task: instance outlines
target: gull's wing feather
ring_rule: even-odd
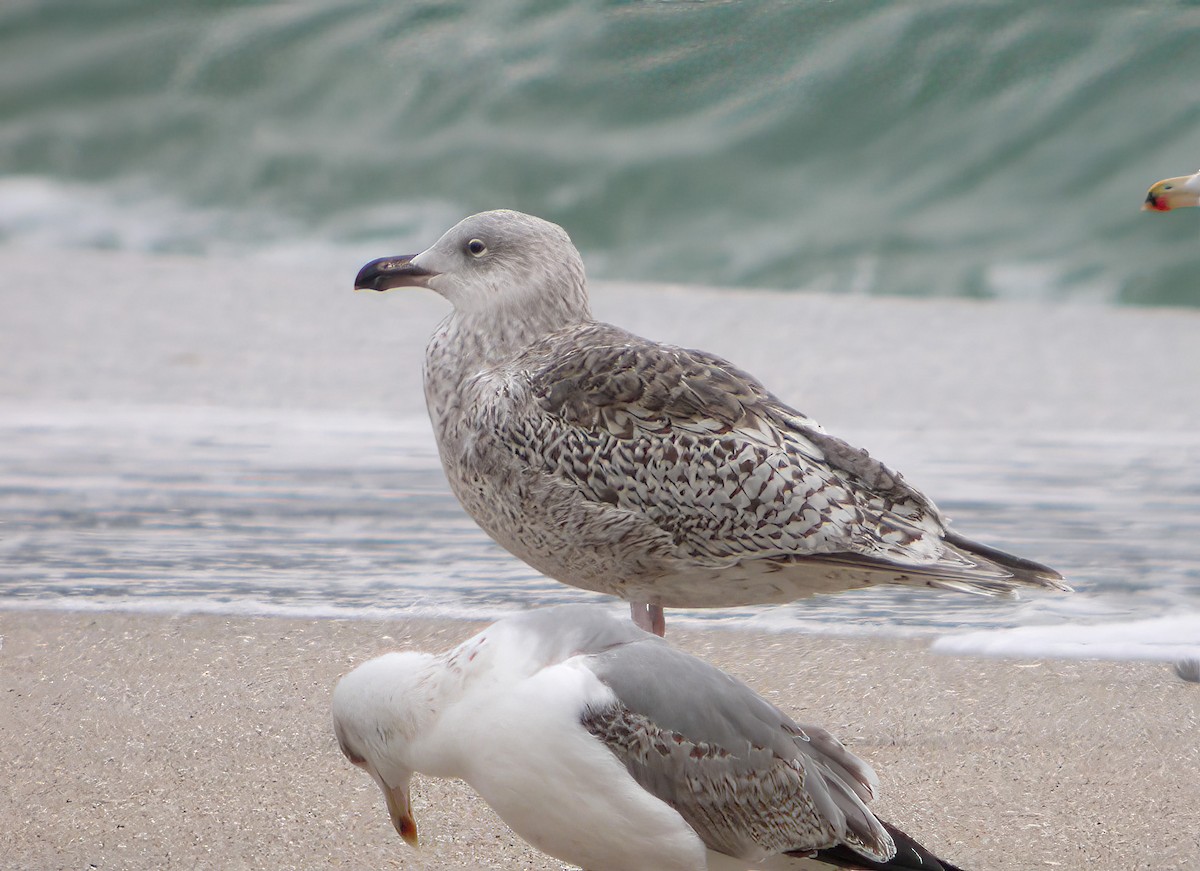
[[[587,665],[615,693],[615,703],[587,708],[582,717],[583,725],[615,754],[642,787],[673,807],[692,826],[710,849],[741,858],[780,852],[807,852],[844,845],[872,861],[887,862],[896,851],[890,834],[865,805],[876,787],[875,773],[822,728],[799,726],[740,681],[653,638],[593,654]]]
[[[486,422],[500,429],[501,440],[523,463],[566,484],[625,524],[638,517],[648,533],[673,543],[680,563],[717,568],[748,560],[765,560],[811,572],[805,560],[859,569],[874,582],[911,580],[990,594],[1008,592],[1016,585],[1063,586],[1053,569],[982,547],[949,532],[934,503],[869,454],[825,433],[816,422],[781,402],[753,377],[714,355],[654,343],[612,326],[596,323],[549,335],[506,368],[509,389],[521,392],[533,413],[519,416],[494,415]]]
[[[880,863],[869,860],[844,846],[817,851],[815,858],[828,865],[853,871],[965,871],[938,857],[901,830],[886,822],[882,822],[896,845],[896,855],[886,863]]]

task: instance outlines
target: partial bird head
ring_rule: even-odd
[[[355,289],[383,291],[403,287],[424,287],[434,290],[450,301],[457,310],[490,312],[536,302],[588,315],[584,269],[581,257],[565,231],[557,225],[530,215],[508,210],[483,212],[464,219],[444,234],[436,243],[421,253],[380,258],[365,265],[356,276]]]
[[[367,662],[345,675],[335,688],[332,704],[334,730],[342,752],[353,764],[370,774],[382,790],[391,821],[402,838],[414,847],[418,844],[417,826],[411,813],[410,782],[414,769],[413,750],[433,712],[426,689],[435,657],[427,654],[406,652],[387,654]]]
[[[1165,179],[1154,184],[1147,193],[1142,209],[1152,211],[1169,211],[1176,208],[1200,206],[1200,171],[1191,176],[1184,176]]]

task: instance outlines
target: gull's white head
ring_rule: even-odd
[[[1169,178],[1156,183],[1149,189],[1141,209],[1152,211],[1169,211],[1177,208],[1200,206],[1200,171],[1193,175]]]
[[[589,317],[583,261],[566,232],[556,224],[517,211],[497,210],[471,215],[446,232],[433,246],[418,254],[379,258],[364,266],[357,275],[354,288],[382,291],[400,287],[424,287],[437,291],[462,312],[498,312],[507,309],[547,306],[562,315],[577,320]]]
[[[383,792],[392,823],[402,838],[413,846],[417,845],[417,827],[412,815],[409,783],[416,766],[413,756],[413,747],[436,712],[435,701],[431,696],[431,666],[436,658],[428,654],[407,652],[387,654],[367,662],[345,675],[338,683],[333,694],[332,711],[334,730],[341,750],[351,762],[371,775]]]

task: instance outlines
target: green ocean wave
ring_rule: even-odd
[[[1082,300],[1200,306],[1200,210],[1158,215],[1138,211],[1149,183],[1200,166],[1200,9],[1184,3],[884,2],[630,2],[164,4],[138,0],[84,4],[15,1],[0,6],[0,241],[210,253],[330,247],[395,251],[421,247],[448,223],[470,212],[502,206],[534,212],[567,226],[597,277],[852,293]],[[29,178],[50,193],[28,199]]]

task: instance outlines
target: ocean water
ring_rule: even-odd
[[[0,607],[227,613],[306,617],[378,617],[447,616],[486,620],[534,605],[607,601],[620,613],[626,606],[550,581],[498,548],[465,515],[446,486],[427,419],[198,407],[6,407],[0,423]],[[1014,454],[1011,434],[952,431],[923,437],[919,480],[965,532],[998,546],[1051,562],[1081,588],[1074,595],[1026,593],[1021,600],[989,599],[942,591],[881,588],[771,607],[671,612],[672,625],[703,625],[776,631],[933,636],[947,652],[1165,659],[1200,658],[1200,437],[1194,433],[1156,434],[1045,433],[1023,441]],[[869,440],[883,455],[902,453],[912,433],[878,431]]]
[[[882,2],[607,2],[160,4],[138,0],[85,4],[15,0],[0,4],[0,606],[345,616],[445,614],[481,618],[532,605],[594,598],[539,577],[488,541],[453,502],[438,466],[416,383],[430,310],[390,318],[347,295],[353,271],[370,257],[420,250],[461,216],[495,206],[525,209],[565,225],[595,279],[678,283],[669,293],[629,285],[603,315],[654,337],[713,349],[747,366],[787,399],[904,471],[974,538],[1055,564],[1080,587],[1074,596],[1031,595],[1017,603],[888,588],[779,608],[676,614],[673,621],[786,631],[936,634],[944,650],[1179,658],[1200,655],[1200,368],[1198,312],[1136,312],[1133,305],[1200,307],[1200,209],[1149,215],[1138,210],[1149,183],[1200,166],[1200,7],[1186,3]],[[1004,301],[982,316],[963,299]],[[863,297],[940,297],[927,305]]]
[[[452,616],[485,619],[530,606],[604,599],[546,580],[490,542],[448,493],[424,409],[419,375],[423,348],[446,303],[430,293],[354,294],[350,289],[357,262],[307,269],[250,259],[97,252],[80,257],[86,280],[48,282],[45,256],[0,250],[4,300],[0,330],[0,607],[345,617]],[[951,651],[1200,659],[1200,406],[1200,312],[1063,304],[848,298],[742,290],[602,284],[593,289],[597,315],[663,340],[712,349],[761,376],[779,395],[902,472],[941,506],[964,535],[1056,566],[1078,588],[1074,595],[1030,594],[1015,602],[930,590],[878,589],[780,606],[671,614],[672,623],[787,632],[910,635],[932,638]]]
[[[554,219],[572,232],[594,277],[844,293],[1200,305],[1200,210],[1148,215],[1138,210],[1148,184],[1200,166],[1200,8],[1191,3],[916,0],[909,2],[606,2],[162,4],[146,0],[79,4],[12,0],[0,5],[0,247],[83,248],[261,257],[294,263],[417,250],[465,213],[509,206]]]

